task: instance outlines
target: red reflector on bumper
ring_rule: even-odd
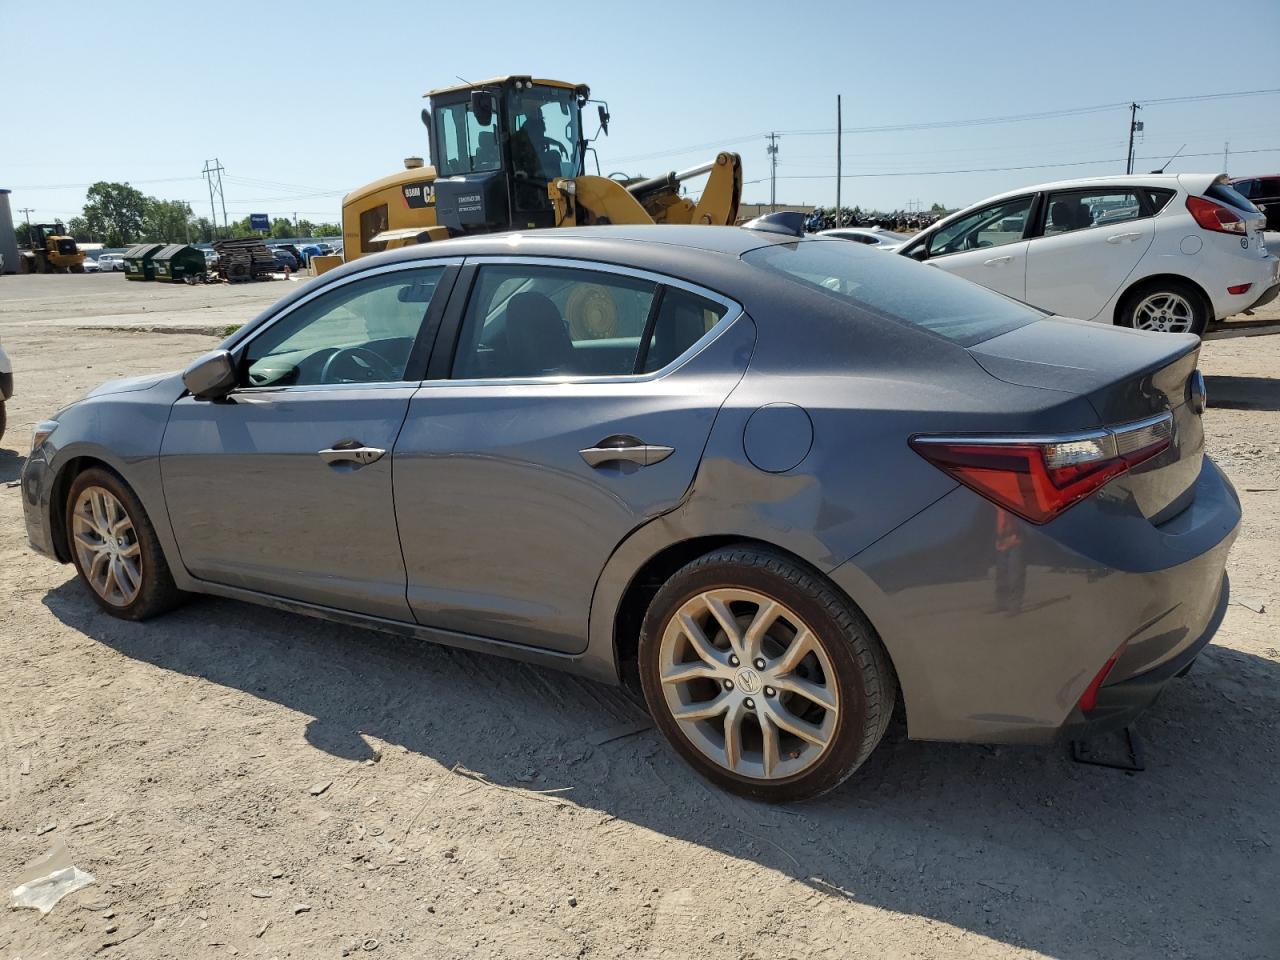
[[[1245,283],[1227,287],[1227,292],[1232,295],[1240,295],[1246,293],[1251,287],[1253,283]]]
[[[1102,668],[1090,683],[1078,701],[1078,705],[1082,712],[1088,713],[1096,707],[1098,691],[1117,661],[1123,645],[1106,662]]]

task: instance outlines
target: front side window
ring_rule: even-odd
[[[1048,194],[1047,213],[1045,220],[1044,235],[1049,236],[1100,226],[1105,226],[1138,219],[1143,215],[1138,194],[1136,190],[1079,190],[1075,191],[1061,191]]]
[[[437,176],[445,177],[492,171],[500,169],[501,161],[497,132],[497,110],[488,125],[479,124],[467,101],[437,107],[434,121],[438,160]]]
[[[295,309],[252,340],[245,353],[243,386],[307,386],[359,383],[397,382],[404,379],[411,351],[445,267],[439,266],[382,273],[344,284]]]
[[[741,257],[745,262],[836,301],[907,325],[920,327],[967,347],[1043,318],[1043,313],[941,270],[924,267],[907,257],[894,254],[866,253],[850,249],[844,241],[806,240],[800,242],[772,244],[748,252]]]
[[[661,286],[650,280],[570,267],[495,264],[480,267],[462,325],[452,375],[456,379],[513,379],[561,376],[625,376],[661,370],[702,339],[728,311],[724,305],[678,288]]]
[[[962,217],[933,234],[929,241],[928,251],[930,256],[941,256],[971,250],[1000,246],[1021,240],[1024,232],[1032,201],[1030,195],[1008,200],[982,209]]]
[[[580,136],[577,104],[574,91],[557,87],[536,86],[510,91],[508,117],[511,156],[515,171],[540,181],[576,176],[580,170]]]

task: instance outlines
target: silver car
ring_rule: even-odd
[[[1127,724],[1194,660],[1221,622],[1228,596],[1224,567],[1241,512],[1233,488],[1203,451],[1198,341],[1055,319],[943,272],[849,244],[731,227],[592,227],[450,240],[359,259],[300,287],[181,373],[108,382],[39,426],[21,479],[28,535],[36,551],[74,564],[92,599],[114,616],[145,620],[196,592],[234,598],[575,671],[604,682],[637,684],[663,734],[696,769],[725,788],[775,802],[811,796],[836,787],[868,757],[899,708],[912,738],[1037,743]]]

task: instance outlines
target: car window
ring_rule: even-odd
[[[1205,196],[1252,214],[1261,213],[1253,203],[1238,192],[1228,183],[1221,181],[1216,181],[1206,190]]]
[[[492,379],[558,376],[624,376],[659,370],[678,358],[702,338],[728,313],[725,305],[680,288],[663,286],[651,280],[573,267],[493,264],[480,267],[464,317],[452,371],[453,379]]]
[[[1048,194],[1043,234],[1049,236],[1139,219],[1142,215],[1140,200],[1136,190],[1095,190],[1056,191]]]
[[[1254,200],[1259,194],[1260,181],[1255,179],[1253,180],[1243,180],[1232,183],[1233,188],[1239,193],[1247,199]]]
[[[1175,195],[1175,191],[1161,188],[1146,188],[1146,192],[1148,200],[1151,206],[1152,215],[1158,214]]]
[[[916,326],[968,347],[1042,318],[1043,313],[941,270],[925,267],[902,255],[855,251],[841,241],[806,240],[793,243],[773,244],[744,253],[742,260],[834,300],[907,325]],[[856,320],[857,312],[850,311],[850,320]]]
[[[307,386],[352,383],[394,382],[404,380],[409,356],[445,267],[439,266],[381,273],[344,284],[295,309],[249,342],[243,365],[245,386]]]
[[[933,234],[928,240],[929,256],[940,256],[969,250],[999,246],[1018,241],[1022,238],[1032,200],[1030,196],[1010,199],[984,208],[962,217]]]

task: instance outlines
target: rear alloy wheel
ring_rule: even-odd
[[[1154,332],[1202,334],[1208,322],[1208,312],[1201,294],[1190,284],[1169,280],[1139,288],[1126,296],[1120,311],[1119,321],[1121,325]]]
[[[824,579],[779,554],[745,547],[721,549],[684,567],[656,595],[645,621],[640,644],[641,678],[650,712],[673,746],[704,776],[733,791],[762,800],[787,801],[815,796],[840,784],[863,762],[884,734],[896,696],[896,679],[881,646],[866,620]]]
[[[118,476],[103,468],[91,468],[80,473],[72,483],[67,505],[66,528],[73,564],[93,598],[104,610],[122,619],[142,620],[166,611],[181,602],[184,596],[174,583],[153,527],[136,496]]]

